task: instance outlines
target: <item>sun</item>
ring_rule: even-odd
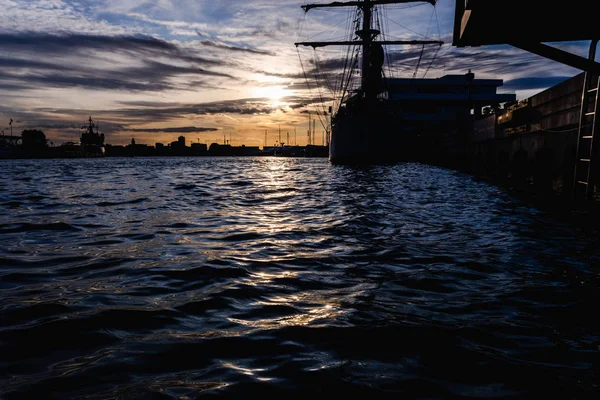
[[[284,97],[289,96],[292,92],[288,90],[286,86],[266,86],[264,87],[255,87],[252,92],[253,96],[261,98],[267,98],[272,101],[279,101]]]

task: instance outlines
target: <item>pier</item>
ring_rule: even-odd
[[[519,133],[518,146],[511,140],[498,142],[490,146],[475,146],[477,159],[497,172],[509,164],[518,176],[528,176],[526,168],[533,152],[544,154],[543,161],[537,168],[549,176],[555,175],[558,169],[563,176],[562,183],[571,186],[574,198],[600,198],[600,172],[596,163],[599,156],[596,143],[600,134],[597,112],[600,101],[600,63],[596,62],[596,49],[600,35],[597,28],[597,14],[591,10],[589,1],[573,0],[565,7],[549,7],[547,2],[539,0],[529,1],[526,9],[516,0],[505,0],[500,7],[496,3],[480,0],[456,0],[455,7],[453,45],[459,47],[507,44],[583,71],[580,75],[544,94],[532,97],[529,102],[511,110],[493,123],[507,128],[491,129],[492,117],[487,123],[486,132],[494,132],[495,137]],[[589,57],[585,58],[544,43],[590,40]],[[493,148],[503,148],[500,162]],[[507,25],[519,29],[506,29]],[[481,154],[492,154],[496,156],[484,156]],[[534,25],[530,21],[540,21]],[[483,167],[478,163],[475,168]],[[519,169],[515,164],[522,164]],[[570,172],[572,179],[567,178]]]

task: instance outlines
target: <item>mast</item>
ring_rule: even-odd
[[[334,45],[343,46],[361,45],[363,56],[361,69],[362,75],[361,85],[363,89],[367,89],[369,85],[369,81],[375,77],[369,77],[370,65],[372,56],[371,52],[373,43],[380,45],[400,45],[435,44],[442,45],[443,41],[428,40],[388,41],[377,41],[373,40],[380,34],[380,30],[372,29],[372,8],[378,5],[425,2],[435,6],[437,0],[363,0],[361,1],[349,1],[343,2],[337,1],[325,4],[311,4],[300,6],[306,12],[314,8],[351,7],[357,7],[362,9],[363,15],[362,29],[355,33],[361,38],[361,40],[353,41],[308,42],[296,42],[294,46],[309,46],[314,48]]]
[[[311,4],[300,6],[306,12],[314,8],[352,7],[357,7],[363,9],[363,26],[362,30],[356,33],[362,39],[359,41],[340,41],[318,42],[296,42],[294,46],[309,46],[314,48],[335,45],[347,46],[348,45],[363,45],[363,52],[367,50],[366,56],[369,52],[368,45],[373,42],[373,39],[381,33],[377,30],[371,30],[372,8],[378,5],[425,2],[435,6],[438,0],[364,0],[360,1],[335,2],[324,4]],[[408,41],[376,41],[382,45],[389,45],[396,44],[400,45],[427,44],[437,44],[442,45],[444,41],[426,40],[410,40]],[[364,68],[364,60],[363,62],[363,70]]]
[[[334,45],[347,46],[362,45],[361,83],[362,92],[365,97],[373,99],[380,93],[381,67],[384,61],[383,45],[396,45],[435,44],[442,45],[443,41],[429,40],[387,41],[380,41],[374,40],[382,33],[376,29],[372,29],[372,23],[373,7],[378,5],[422,2],[426,2],[434,6],[438,0],[364,0],[360,1],[335,2],[324,4],[310,4],[301,6],[305,13],[314,8],[349,7],[351,6],[361,8],[363,16],[362,27],[356,34],[361,40],[351,41],[311,42],[296,42],[294,46],[309,46],[314,48]],[[309,123],[309,138],[310,136],[310,121]]]
[[[306,12],[313,8],[322,8],[345,7],[349,6],[362,7],[365,5],[365,1],[350,1],[344,2],[336,1],[331,3],[325,4],[311,4],[300,6]],[[369,2],[374,6],[378,5],[387,4],[395,4],[417,2],[426,2],[434,5],[438,0],[370,0]]]
[[[308,112],[308,120],[307,141],[307,145],[310,145],[311,143],[311,121],[310,112]]]
[[[370,0],[364,0],[363,11],[363,29],[357,33],[362,40],[362,47],[363,55],[361,77],[362,75],[361,85],[364,89],[367,87],[369,77],[370,53],[371,45],[373,38],[380,32],[371,31],[372,1]]]
[[[322,47],[334,45],[343,46],[349,46],[362,44],[362,41],[330,41],[328,42],[298,42],[294,43],[297,47],[298,45],[313,47],[313,48]],[[436,44],[441,45],[445,42],[434,40],[402,40],[398,41],[376,41],[376,43],[383,45],[408,45],[431,44]]]

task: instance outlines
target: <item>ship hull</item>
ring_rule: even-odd
[[[329,157],[330,163],[345,165],[368,164],[386,164],[407,161],[413,161],[417,143],[416,138],[405,133],[401,116],[396,112],[382,104],[377,104],[370,107],[342,107],[332,121],[332,130]]]

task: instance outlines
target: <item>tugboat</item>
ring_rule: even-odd
[[[83,157],[104,157],[106,152],[104,142],[105,138],[104,134],[100,133],[99,130],[98,125],[94,123],[90,115],[88,125],[81,126],[82,131],[80,139],[81,146],[81,150]]]

